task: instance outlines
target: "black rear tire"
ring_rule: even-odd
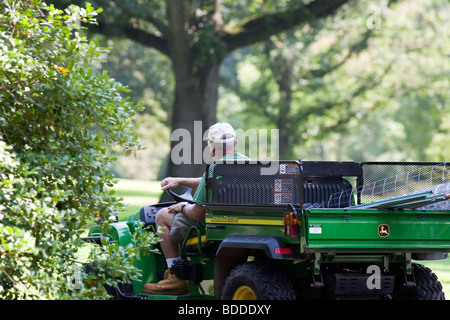
[[[399,292],[393,296],[394,299],[405,300],[445,300],[445,295],[441,284],[438,280],[437,276],[427,267],[423,265],[419,264],[412,264],[413,272],[414,277],[416,285],[414,288],[408,290],[406,289]]]
[[[295,300],[295,293],[291,282],[286,275],[286,274],[276,269],[254,262],[248,262],[237,266],[233,269],[227,278],[223,287],[221,299],[225,300],[240,299],[273,300]]]

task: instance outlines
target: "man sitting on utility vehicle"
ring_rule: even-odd
[[[161,239],[160,245],[166,260],[168,269],[164,272],[164,279],[156,283],[148,283],[144,285],[143,292],[150,294],[172,294],[177,295],[186,294],[190,291],[188,281],[179,279],[171,270],[174,261],[180,258],[179,243],[171,238],[170,233],[174,220],[174,216],[180,213],[184,214],[190,221],[191,225],[202,223],[204,220],[206,211],[204,207],[206,201],[205,180],[205,174],[201,177],[197,178],[177,178],[169,177],[164,179],[161,183],[162,190],[171,189],[180,186],[190,187],[196,191],[193,197],[193,204],[182,202],[173,205],[159,210],[156,216],[156,224],[162,228]],[[236,147],[237,143],[235,131],[229,123],[216,123],[209,128],[207,139],[211,154],[213,160],[250,160],[246,156],[236,152]]]

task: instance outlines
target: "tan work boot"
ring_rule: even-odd
[[[176,295],[186,294],[189,293],[189,282],[186,280],[180,280],[175,274],[170,272],[170,269],[166,270],[164,275],[164,279],[156,283],[148,283],[144,285],[142,292],[149,294],[160,294],[167,295],[171,294]]]

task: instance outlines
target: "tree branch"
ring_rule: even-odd
[[[331,14],[349,0],[316,0],[306,5],[302,4],[297,9],[259,15],[245,19],[233,27],[225,26],[222,30],[223,34],[222,41],[227,44],[227,51],[229,52],[237,48],[252,44],[264,40],[273,35],[317,18],[325,17]]]
[[[337,122],[331,125],[321,128],[320,131],[322,136],[333,132],[342,128],[343,125],[347,124],[350,119],[354,116],[354,113],[349,111],[349,107],[351,103],[352,99],[361,96],[369,90],[376,88],[381,82],[384,76],[389,72],[392,67],[394,62],[390,62],[383,71],[381,75],[370,75],[366,78],[360,81],[361,85],[360,85],[351,93],[351,97],[342,100],[334,103],[329,102],[324,104],[322,113],[326,113],[328,110],[332,110],[334,108],[341,107],[346,110],[345,115],[337,120]],[[363,113],[363,116],[366,116],[368,112],[372,112],[374,109]]]
[[[123,35],[127,37],[128,39],[133,40],[147,47],[150,47],[155,49],[166,55],[169,55],[169,51],[168,49],[167,42],[165,39],[152,34],[141,30],[132,26],[128,26],[123,29]]]
[[[349,46],[347,54],[339,61],[333,65],[329,65],[323,68],[316,70],[311,70],[311,77],[321,78],[328,74],[337,69],[346,63],[351,56],[355,53],[359,53],[367,48],[368,42],[373,30],[367,29],[367,31],[363,34],[361,38],[350,46]]]
[[[322,69],[312,71],[311,74],[312,77],[320,77],[320,78],[342,66],[354,53],[359,53],[368,47],[368,42],[370,38],[373,34],[375,29],[371,29],[367,28],[367,29],[362,35],[360,39],[354,43],[348,48],[348,52],[343,59],[335,64]],[[387,7],[398,1],[396,0],[391,0],[387,3]],[[338,44],[340,41],[335,42]]]
[[[163,36],[165,36],[166,35],[168,31],[168,27],[166,26],[164,22],[154,17],[144,17],[143,19],[152,24],[160,31]]]

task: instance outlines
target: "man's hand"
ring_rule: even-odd
[[[182,205],[186,205],[184,208],[183,213],[189,218],[195,221],[200,221],[204,219],[205,217],[205,213],[206,211],[202,205],[198,204],[190,204],[186,202],[179,202],[168,207],[168,212],[175,215],[176,214],[182,212]]]
[[[172,214],[176,214],[182,211],[181,208],[183,204],[187,204],[187,202],[180,202],[175,204],[174,204],[168,207],[168,212]]]
[[[161,181],[161,189],[164,191],[168,189],[172,189],[177,187],[180,186],[181,179],[177,178],[167,177]]]
[[[167,177],[161,181],[161,189],[164,191],[175,188],[179,186],[184,186],[189,187],[192,189],[196,189],[201,181],[201,177],[197,178],[181,178]]]

